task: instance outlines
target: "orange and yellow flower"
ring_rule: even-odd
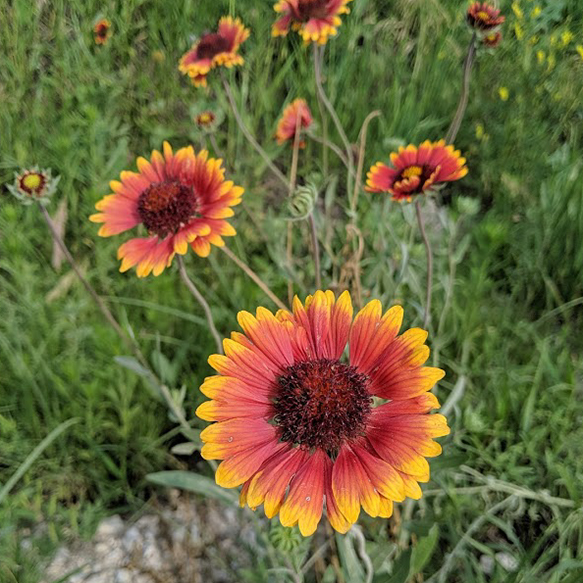
[[[272,28],[272,36],[286,36],[290,29],[298,32],[306,43],[313,42],[320,44],[326,44],[328,37],[337,35],[337,28],[341,23],[340,15],[350,13],[347,4],[352,0],[280,0],[274,5],[274,10],[283,15],[274,24]]]
[[[495,8],[486,2],[481,2],[477,1],[472,4],[468,10],[466,16],[468,24],[473,28],[482,33],[491,32],[505,22],[505,17],[500,15],[500,10]]]
[[[310,127],[313,122],[311,112],[305,100],[301,98],[298,98],[285,108],[277,126],[276,135],[277,143],[282,144],[287,141],[294,141],[296,133],[296,128],[299,128],[300,134],[302,129],[306,129]],[[299,145],[304,148],[305,142],[302,140]]]
[[[198,407],[197,416],[213,423],[200,433],[204,444],[200,454],[206,459],[222,460],[216,471],[216,483],[228,489],[243,485],[239,502],[254,509],[262,504],[269,519],[279,513],[282,526],[297,526],[305,537],[315,532],[325,507],[328,520],[337,531],[345,533],[358,519],[361,507],[371,516],[391,517],[394,502],[423,496],[418,483],[429,481],[429,465],[426,458],[441,454],[441,446],[432,439],[450,433],[444,416],[427,414],[440,405],[430,390],[445,374],[441,369],[423,366],[430,354],[425,342],[428,333],[415,327],[399,335],[404,310],[396,305],[383,315],[380,301],[372,300],[354,318],[350,294],[346,291],[337,298],[332,291],[318,291],[304,302],[295,297],[292,312],[280,310],[276,315],[261,306],[255,314],[240,312],[237,319],[244,333],[233,332],[224,342],[225,355],[212,355],[208,362],[219,374],[206,378],[199,390],[211,399]]]
[[[105,45],[111,36],[111,22],[106,19],[101,19],[95,24],[94,29],[94,40],[96,44]]]
[[[116,235],[143,224],[149,236],[134,238],[121,245],[118,251],[118,259],[123,260],[119,271],[124,272],[137,265],[137,277],[144,277],[152,273],[156,276],[171,264],[175,254],[185,255],[189,245],[197,255],[204,257],[209,256],[211,245],[224,246],[223,236],[232,236],[236,234],[235,230],[225,219],[235,215],[231,207],[240,203],[244,189],[225,180],[222,160],[209,158],[206,149],[196,154],[191,146],[181,149],[174,153],[170,145],[164,141],[163,154],[154,150],[149,161],[142,157],[137,159],[138,172],[122,171],[119,181],[111,181],[110,187],[114,193],[104,197],[95,206],[100,212],[89,217],[92,222],[103,223],[98,234],[104,237]]]
[[[441,184],[461,179],[467,174],[466,160],[461,155],[459,150],[455,150],[453,145],[446,146],[444,139],[437,142],[424,141],[419,147],[410,144],[406,148],[400,147],[397,153],[393,152],[390,156],[392,168],[378,161],[370,170],[367,175],[367,192],[387,192],[391,194],[393,200],[402,201],[410,201],[413,196],[429,193]]]
[[[502,39],[502,34],[498,31],[487,35],[482,39],[483,44],[489,48],[493,48],[497,47],[500,43]]]
[[[179,69],[182,73],[189,76],[195,86],[207,86],[207,74],[213,69],[222,66],[230,68],[236,65],[242,65],[244,61],[243,57],[237,53],[241,44],[249,37],[250,31],[244,26],[239,18],[234,19],[228,15],[220,19],[217,32],[204,34],[180,60]]]

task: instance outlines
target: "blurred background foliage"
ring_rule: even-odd
[[[455,145],[467,156],[470,174],[447,189],[440,204],[429,207],[430,232],[436,252],[434,307],[429,339],[435,360],[448,372],[437,393],[447,403],[453,434],[443,442],[445,454],[432,462],[432,493],[415,506],[403,506],[392,522],[363,519],[364,530],[380,581],[406,582],[412,550],[397,554],[405,567],[389,562],[396,526],[423,538],[437,522],[424,574],[434,574],[470,528],[471,532],[447,581],[580,581],[583,577],[583,428],[582,370],[583,280],[583,4],[577,0],[520,0],[499,3],[507,19],[499,48],[480,51],[473,74],[469,107]],[[310,53],[295,36],[271,40],[272,2],[115,0],[9,0],[0,12],[0,183],[9,183],[19,166],[51,167],[62,179],[51,213],[62,200],[66,207],[65,237],[90,279],[125,325],[130,326],[162,379],[176,391],[185,386],[188,418],[201,398],[196,388],[210,370],[205,361],[214,348],[199,310],[172,269],[157,279],[138,280],[133,273],[119,275],[115,252],[124,236],[100,241],[87,218],[112,179],[166,139],[176,146],[214,147],[192,121],[196,112],[211,108],[220,118],[215,138],[231,177],[247,189],[234,221],[239,235],[230,243],[283,299],[291,276],[300,295],[309,292],[314,273],[302,258],[308,246],[297,243],[297,263],[289,273],[281,231],[286,221],[283,190],[245,142],[229,112],[218,76],[210,79],[210,90],[196,90],[177,72],[177,61],[193,40],[228,12],[241,16],[253,33],[241,49],[247,63],[230,77],[246,122],[282,171],[289,167],[290,151],[274,142],[275,125],[285,103],[305,96],[319,121]],[[65,265],[51,266],[52,243],[38,212],[17,205],[3,187],[0,196],[0,483],[5,483],[43,438],[65,420],[78,418],[43,454],[0,507],[0,565],[19,572],[19,582],[35,581],[39,562],[64,539],[90,536],[99,518],[111,512],[132,512],[161,491],[143,479],[152,470],[187,468],[211,475],[201,458],[171,455],[170,448],[181,440],[164,407],[137,376],[113,363],[125,350]],[[465,4],[455,0],[355,0],[336,37],[325,48],[325,84],[351,139],[356,143],[362,121],[375,108],[383,113],[369,128],[366,168],[399,145],[444,135],[459,97],[462,61],[471,35],[464,23]],[[397,205],[378,195],[361,194],[357,221],[364,246],[362,283],[366,296],[405,304],[407,325],[420,325],[424,295],[425,259],[412,208]],[[344,261],[346,194],[341,166],[331,157],[329,172],[323,173],[321,147],[312,141],[300,156],[300,182],[312,181],[319,188],[318,215],[325,281],[337,287]],[[207,261],[188,256],[188,271],[211,303],[219,331],[236,330],[236,312],[267,303],[265,297],[216,251]],[[506,482],[569,502],[557,507],[537,494],[490,515],[488,511],[510,494]],[[508,572],[497,563],[487,576],[479,557],[502,552],[516,558],[516,570]],[[92,27],[101,16],[112,20],[112,38],[104,47],[94,45]],[[48,524],[31,550],[20,547],[21,529]],[[479,496],[455,489],[481,487]],[[259,572],[244,575],[249,580],[262,580]],[[307,239],[306,225],[295,229]]]

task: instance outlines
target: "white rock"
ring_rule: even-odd
[[[497,562],[507,571],[512,572],[517,571],[519,565],[519,561],[514,557],[508,553],[504,552],[500,552],[495,555]]]
[[[114,515],[101,521],[99,524],[95,534],[95,539],[102,541],[106,541],[112,538],[119,536],[123,531],[125,527],[123,520],[119,515]]]
[[[137,548],[141,548],[143,544],[143,537],[138,528],[134,525],[127,529],[122,538],[122,543],[124,547],[128,553],[133,553]]]
[[[481,555],[480,560],[480,565],[482,570],[485,574],[489,575],[493,572],[494,568],[495,562],[494,558],[488,555]]]

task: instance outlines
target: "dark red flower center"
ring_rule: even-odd
[[[230,45],[229,40],[217,33],[210,33],[203,36],[199,42],[196,51],[197,58],[202,59],[211,59],[220,53],[228,51]]]
[[[95,35],[99,38],[103,39],[106,38],[108,33],[109,27],[106,23],[101,23],[96,26],[95,31]]]
[[[176,181],[169,182],[153,183],[147,189],[143,191],[138,200],[138,211],[143,223],[150,233],[163,237],[170,233],[174,233],[195,214],[197,206],[197,199],[193,188]]]
[[[423,192],[423,187],[425,183],[431,176],[435,169],[434,167],[423,165],[422,166],[412,165],[403,169],[394,182],[400,182],[407,179],[410,180],[415,177],[419,177],[419,182],[416,188],[413,189],[407,192],[413,194],[418,194]]]
[[[323,19],[329,16],[328,4],[329,0],[299,0],[296,7],[290,1],[288,5],[293,18],[298,21],[305,22],[313,18],[318,19]]]
[[[306,449],[319,448],[335,456],[343,442],[362,435],[370,412],[372,400],[368,391],[369,379],[365,374],[359,373],[355,367],[333,360],[321,359],[313,361],[301,362],[285,368],[277,379],[273,404],[274,415],[273,419],[280,432],[280,439]]]

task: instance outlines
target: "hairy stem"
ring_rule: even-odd
[[[375,110],[366,117],[362,125],[360,133],[360,139],[359,152],[356,175],[353,194],[351,204],[352,221],[355,221],[357,204],[359,195],[364,164],[368,126],[373,119],[381,115],[381,111]]]
[[[296,121],[292,155],[292,162],[290,172],[288,191],[288,197],[293,197],[296,187],[299,156],[301,117],[299,108],[296,115]],[[290,275],[293,270],[293,223],[289,221],[287,228],[286,261],[290,270]],[[293,298],[293,281],[291,276],[288,280],[288,301],[291,306]]]
[[[455,139],[459,130],[468,104],[470,83],[471,71],[476,52],[476,32],[472,36],[468,49],[463,68],[462,87],[460,98],[456,112],[445,138],[446,144],[452,143]]]
[[[324,137],[320,137],[312,133],[307,133],[308,137],[314,141],[319,143],[333,151],[347,169],[348,171],[348,162],[345,155],[339,147],[335,143],[331,142]],[[328,174],[324,171],[324,175]]]
[[[202,294],[195,285],[188,275],[185,266],[182,256],[178,255],[177,258],[181,278],[190,292],[200,305],[204,311],[209,327],[210,331],[214,338],[216,343],[218,353],[223,355],[222,339],[215,326],[214,321],[210,307]]]
[[[215,153],[215,155],[223,159],[224,159],[224,155],[219,147],[214,134],[209,132],[208,136]]]
[[[222,79],[225,92],[237,123],[245,137],[262,158],[270,169],[283,183],[287,185],[288,181],[284,174],[274,165],[270,158],[246,126],[242,118],[238,109],[229,84],[225,77],[223,75]]]
[[[318,239],[316,225],[314,217],[314,211],[313,209],[308,218],[310,226],[312,246],[313,257],[314,261],[315,273],[315,284],[317,290],[321,289],[321,279],[320,256],[320,252]]]
[[[261,279],[249,266],[239,258],[227,247],[219,247],[219,249],[229,257],[238,267],[242,269],[279,308],[288,311],[288,309]]]
[[[135,355],[143,366],[148,366],[146,361],[138,347],[121,327],[105,303],[85,278],[73,257],[60,236],[45,206],[39,205],[41,211],[51,233],[53,239],[64,255],[78,278],[92,298],[108,322],[126,345]]]
[[[427,261],[427,270],[426,293],[425,311],[423,327],[426,329],[430,320],[432,293],[433,269],[433,261],[431,245],[428,239],[423,218],[419,201],[416,201],[415,206],[418,224],[422,236],[426,251]]]
[[[289,220],[287,225],[286,246],[286,262],[290,271],[289,278],[287,284],[287,288],[288,304],[292,305],[294,293],[294,288],[293,281],[291,273],[292,272],[293,254],[293,222]]]
[[[346,153],[346,157],[348,164],[348,192],[351,192],[350,183],[354,176],[354,168],[353,157],[351,149],[351,145],[348,139],[341,122],[332,104],[325,93],[322,82],[322,73],[318,47],[314,44],[314,62],[315,82],[318,97],[328,111],[334,123],[338,133],[343,143]]]

